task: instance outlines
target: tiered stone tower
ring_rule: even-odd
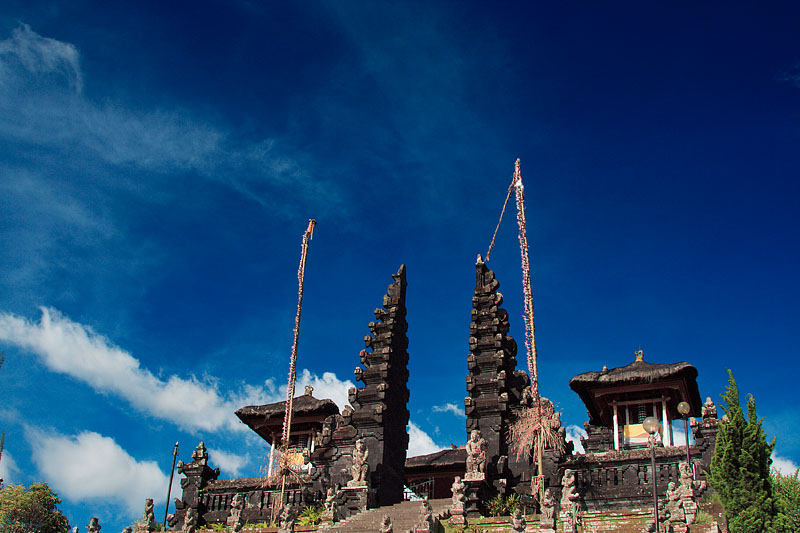
[[[408,379],[408,346],[406,314],[406,265],[401,265],[383,299],[383,307],[374,310],[377,322],[369,322],[370,335],[366,335],[364,339],[367,349],[360,352],[361,362],[364,367],[355,368],[355,379],[364,383],[362,388],[350,388],[349,400],[354,409],[352,416],[352,424],[356,429],[358,438],[364,439],[369,451],[370,480],[380,506],[389,505],[402,501],[403,491],[403,474],[409,438],[406,429],[409,419],[407,404],[409,398]]]
[[[488,268],[479,254],[476,264],[476,284],[470,328],[468,364],[469,373],[466,378],[467,395],[465,403],[467,438],[474,428],[480,431],[487,444],[486,481],[491,492],[505,494],[521,481],[521,476],[529,467],[518,466],[513,457],[509,460],[508,429],[512,419],[512,408],[519,407],[523,389],[531,383],[526,372],[516,369],[517,343],[508,333],[509,329],[508,313],[501,307],[503,298],[493,271]]]

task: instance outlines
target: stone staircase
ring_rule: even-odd
[[[404,533],[409,531],[420,522],[421,515],[422,501],[404,501],[395,505],[371,509],[352,516],[331,526],[320,527],[319,531],[333,532],[338,531],[344,531],[350,533],[377,533],[381,528],[382,518],[386,515],[392,518],[393,530],[397,533]],[[446,515],[451,502],[450,498],[429,501],[433,509],[433,518],[440,518]]]

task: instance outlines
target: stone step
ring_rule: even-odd
[[[411,529],[420,522],[422,501],[405,501],[394,505],[371,509],[350,517],[343,521],[327,527],[319,531],[346,531],[352,533],[375,533],[380,530],[381,524],[384,516],[388,515],[392,520],[394,531],[401,533]],[[444,515],[451,503],[450,499],[430,500],[434,518]]]

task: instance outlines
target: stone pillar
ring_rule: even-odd
[[[517,461],[516,455],[510,454],[507,436],[513,417],[513,409],[520,407],[524,389],[530,385],[530,379],[524,370],[516,370],[517,343],[508,333],[510,328],[507,312],[501,308],[503,298],[494,274],[478,255],[476,266],[476,284],[471,315],[466,384],[467,394],[465,404],[467,439],[473,430],[479,430],[486,443],[486,484],[493,494],[506,494],[530,472],[530,461]]]
[[[618,408],[616,402],[613,405],[613,420],[614,442],[614,449],[618,450],[620,449],[618,425]]]
[[[666,400],[662,397],[662,416],[663,438],[662,436],[664,446],[672,446],[671,433],[669,426],[669,422],[667,413]]]

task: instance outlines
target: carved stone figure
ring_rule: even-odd
[[[702,417],[704,420],[710,418],[717,419],[717,410],[715,405],[711,398],[707,397],[703,405],[702,410]]]
[[[280,517],[278,533],[293,533],[295,528],[296,516],[296,511],[292,503],[286,503],[281,512]]]
[[[513,532],[518,533],[524,532],[526,527],[526,520],[524,515],[518,507],[513,513],[511,523]]]
[[[671,521],[685,522],[685,513],[683,507],[683,503],[681,499],[681,489],[676,487],[675,482],[669,482],[665,497],[666,497],[666,514]]]
[[[206,465],[208,461],[208,454],[203,442],[201,441],[196,448],[192,453],[192,458],[194,463],[201,465]]]
[[[240,493],[236,493],[232,499],[230,512],[226,523],[228,527],[232,528],[232,531],[238,533],[243,528],[244,522],[242,515],[245,505],[244,496]]]
[[[381,525],[380,533],[393,533],[393,526],[391,518],[387,515],[384,515],[382,520]]]
[[[530,385],[523,388],[520,401],[520,404],[524,406],[529,407],[532,405],[533,399],[532,389]]]
[[[425,497],[422,502],[420,510],[420,521],[414,530],[417,533],[433,533],[435,530],[435,521],[433,517],[433,509],[427,497]]]
[[[470,433],[470,437],[465,447],[467,455],[466,462],[466,474],[465,479],[482,479],[485,472],[486,460],[486,442],[481,435],[480,430],[474,430]]]
[[[155,524],[154,507],[153,498],[147,498],[145,504],[145,508],[144,513],[142,518],[137,525],[137,530],[152,532],[156,530]]]
[[[98,518],[94,517],[92,517],[91,519],[90,517],[90,522],[86,527],[89,533],[98,533],[102,527],[98,522]]]
[[[197,525],[198,517],[196,509],[192,507],[189,507],[186,512],[184,518],[184,522],[181,529],[181,533],[196,533],[196,529]]]
[[[335,522],[337,518],[336,513],[336,492],[333,487],[328,487],[326,494],[326,498],[324,504],[325,509],[322,515],[322,520],[325,522]]]
[[[548,487],[545,491],[543,500],[541,504],[541,508],[540,529],[555,529],[555,510],[556,502],[552,492]]]
[[[353,462],[351,470],[352,477],[352,481],[348,482],[348,486],[365,486],[369,467],[368,462],[369,453],[363,440],[364,439],[358,439],[355,444],[353,455]]]
[[[452,485],[451,484],[452,500],[452,510],[464,511],[465,502],[465,485],[462,480],[460,476],[456,476]]]
[[[576,488],[576,481],[574,471],[570,469],[565,469],[562,481],[562,494],[560,503],[562,509],[571,508],[572,503],[577,501],[580,497]]]

